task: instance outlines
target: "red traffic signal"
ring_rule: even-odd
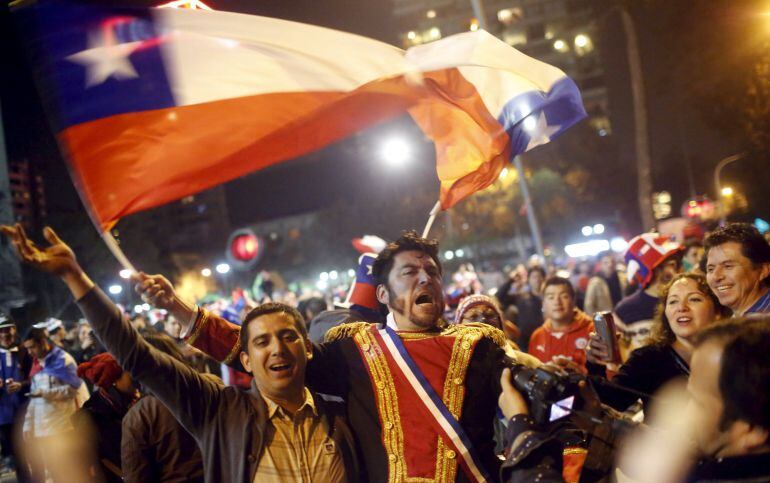
[[[714,218],[715,214],[715,205],[712,201],[705,197],[697,197],[694,199],[687,200],[682,207],[682,215],[688,218],[696,220],[706,220]]]
[[[246,262],[250,261],[258,256],[260,248],[259,239],[253,234],[240,234],[233,239],[230,246],[231,253],[234,259],[239,261]]]
[[[262,254],[263,246],[262,240],[250,229],[240,229],[231,234],[228,242],[226,255],[229,262],[236,268],[244,270],[249,269],[255,265]]]

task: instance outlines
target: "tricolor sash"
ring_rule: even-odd
[[[384,350],[388,352],[405,378],[418,395],[432,417],[431,421],[439,433],[443,436],[446,443],[451,445],[462,458],[473,480],[478,482],[489,481],[493,480],[483,466],[468,437],[457,419],[453,416],[407,351],[402,341],[391,327],[386,326],[378,330],[384,342]]]

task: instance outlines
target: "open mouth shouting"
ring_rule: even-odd
[[[271,363],[268,367],[269,373],[278,378],[291,377],[295,364],[289,361],[283,360],[279,360]]]
[[[691,324],[693,319],[691,318],[693,317],[685,316],[681,316],[676,319],[676,323],[681,326],[687,326]]]

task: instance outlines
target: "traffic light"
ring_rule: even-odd
[[[715,205],[712,201],[705,197],[696,197],[696,198],[688,200],[682,205],[682,215],[688,218],[696,220],[707,220],[712,219],[716,216]]]
[[[262,254],[263,244],[261,239],[251,230],[246,228],[237,230],[231,234],[228,242],[226,255],[229,262],[236,268],[242,270],[246,270],[252,268],[257,262]]]

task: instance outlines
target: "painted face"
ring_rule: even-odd
[[[716,318],[715,308],[711,298],[700,290],[696,282],[688,278],[682,278],[673,284],[669,291],[665,304],[665,312],[670,328],[678,339],[688,340],[702,329],[711,324]]]
[[[394,256],[392,269],[389,274],[387,287],[383,285],[378,286],[378,299],[388,307],[394,315],[399,328],[406,330],[419,330],[435,326],[444,310],[444,303],[440,270],[433,259],[424,252],[414,250],[401,252]]]
[[[560,324],[567,324],[573,320],[575,306],[574,299],[569,289],[566,285],[558,284],[560,285],[550,285],[545,288],[543,295],[543,313],[546,318]]]
[[[259,316],[249,322],[245,330],[249,330],[249,342],[245,352],[241,354],[241,361],[245,368],[251,371],[257,386],[262,394],[273,399],[285,399],[303,389],[306,365],[312,355],[310,343],[302,336],[291,316],[279,312]]]
[[[754,265],[749,259],[742,254],[741,244],[737,242],[727,242],[721,245],[711,248],[708,253],[706,272],[708,284],[719,300],[721,304],[728,307],[738,314],[743,314],[761,295],[764,290],[760,282],[770,274],[770,264]]]

